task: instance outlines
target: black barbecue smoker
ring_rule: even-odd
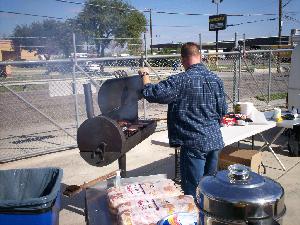
[[[133,76],[129,77],[106,80],[101,86],[98,93],[98,104],[102,115],[100,115],[93,117],[93,112],[87,109],[88,119],[82,123],[77,132],[77,141],[81,157],[91,165],[101,167],[109,164],[118,159],[119,168],[121,171],[121,177],[126,177],[126,153],[149,136],[154,133],[156,126],[156,121],[152,120],[139,120],[138,115],[138,102],[142,97],[142,92],[143,84],[140,76]],[[86,102],[87,106],[93,104],[88,104],[88,101],[92,101],[90,92],[85,91]]]

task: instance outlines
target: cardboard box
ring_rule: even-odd
[[[262,159],[262,153],[259,151],[255,150],[241,149],[236,148],[238,147],[230,146],[226,146],[221,152],[219,156],[219,170],[225,170],[227,169],[229,165],[236,164],[242,164],[251,168],[252,171],[258,173],[260,172],[260,170]]]

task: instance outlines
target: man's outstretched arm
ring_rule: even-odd
[[[152,84],[149,77],[149,73],[147,68],[144,68],[139,71],[139,73],[143,80],[144,85],[143,94],[144,98],[148,101],[153,103],[168,104],[175,100],[179,94],[179,87],[180,83],[176,77],[172,76],[167,79],[156,84]]]

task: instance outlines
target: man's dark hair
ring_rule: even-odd
[[[193,42],[188,42],[184,44],[181,48],[181,55],[183,58],[187,58],[192,56],[196,56],[200,54],[200,49],[199,45]]]

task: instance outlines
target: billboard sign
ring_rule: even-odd
[[[223,30],[226,29],[227,25],[227,15],[225,14],[218,14],[220,15],[215,15],[209,16],[209,31]]]

